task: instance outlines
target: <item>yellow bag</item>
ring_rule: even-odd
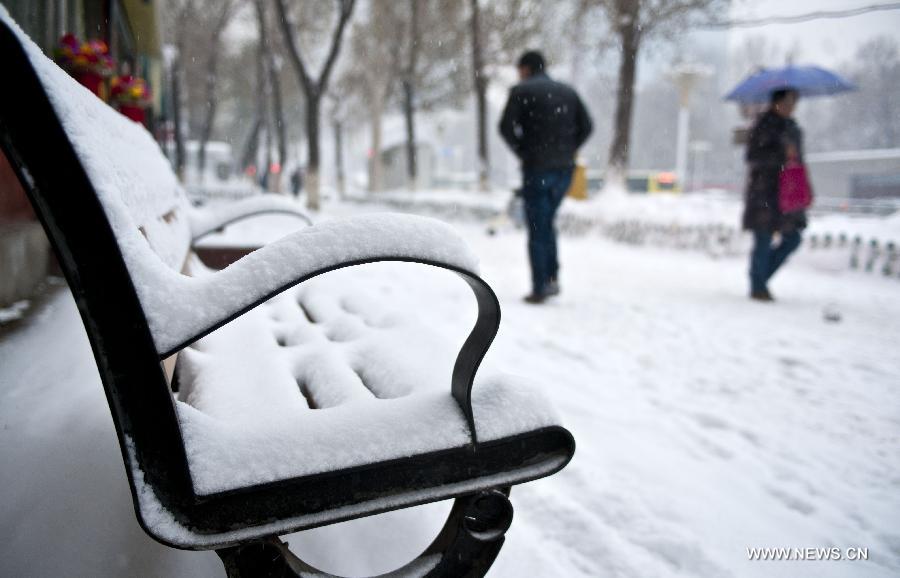
[[[585,200],[588,198],[587,193],[587,171],[585,166],[577,163],[573,172],[571,184],[566,194],[569,197],[579,200]]]

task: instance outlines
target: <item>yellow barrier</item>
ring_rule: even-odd
[[[584,165],[578,164],[574,169],[571,183],[566,195],[574,199],[581,200],[585,200],[588,198],[587,193],[587,170]]]

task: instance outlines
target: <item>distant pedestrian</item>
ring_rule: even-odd
[[[575,90],[567,85],[553,80],[545,73],[545,60],[539,52],[529,50],[518,60],[519,83],[512,88],[499,126],[500,134],[522,163],[522,193],[528,230],[528,249],[532,275],[532,292],[524,298],[527,303],[538,304],[559,293],[557,244],[554,223],[556,213],[572,180],[576,151],[586,141],[592,130],[592,122],[587,110]]]
[[[750,260],[751,299],[762,301],[774,301],[773,297],[768,288],[768,282],[789,256],[801,244],[801,233],[807,224],[805,211],[799,211],[783,214],[779,205],[780,175],[787,163],[803,163],[803,141],[801,129],[792,117],[799,95],[795,90],[786,89],[774,91],[771,96],[769,109],[761,115],[751,130],[748,141],[746,155],[749,170],[743,219],[744,228],[753,232],[754,244]],[[781,237],[777,244],[773,246],[773,239],[776,233]]]
[[[291,182],[291,187],[292,193],[295,198],[299,198],[299,195],[302,189],[303,183],[303,174],[301,168],[297,167],[292,173],[290,178]]]

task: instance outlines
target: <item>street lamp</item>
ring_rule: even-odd
[[[679,96],[679,106],[676,147],[676,173],[683,190],[686,186],[689,135],[689,121],[690,117],[689,106],[691,93],[697,82],[701,79],[711,75],[710,69],[704,65],[683,63],[676,66],[670,76],[678,88]]]

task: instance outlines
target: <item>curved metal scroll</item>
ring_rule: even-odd
[[[414,560],[397,570],[380,576],[386,577],[425,577],[429,578],[448,577],[458,578],[463,577],[479,578],[485,575],[495,560],[504,542],[504,535],[512,522],[513,508],[508,498],[509,488],[482,492],[457,499],[441,531],[429,547]],[[287,544],[276,537],[271,537],[216,551],[225,566],[228,578],[270,577],[275,578],[338,578],[333,575],[310,566],[291,552]]]
[[[462,347],[457,357],[452,376],[451,385],[452,394],[464,413],[470,429],[473,443],[478,443],[471,400],[471,394],[475,375],[499,328],[500,318],[500,306],[496,295],[487,283],[477,276],[457,271],[470,287],[475,295],[478,306],[478,316],[474,327]]]

